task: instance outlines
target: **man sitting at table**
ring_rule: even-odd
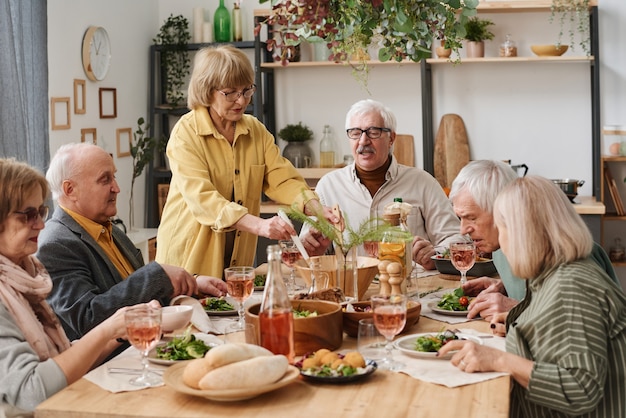
[[[412,205],[412,211],[408,218],[408,227],[414,238],[412,248],[412,259],[427,269],[435,269],[434,260],[430,259],[435,253],[434,246],[443,245],[453,236],[458,233],[459,222],[446,198],[444,191],[434,177],[422,169],[400,165],[393,155],[393,145],[396,138],[396,119],[392,111],[381,103],[367,98],[356,103],[351,107],[346,116],[346,131],[354,159],[354,163],[324,175],[317,184],[315,190],[324,206],[331,206],[338,204],[345,214],[353,229],[372,215],[382,217],[384,207],[396,198],[402,198],[404,202]],[[322,255],[330,245],[330,241],[319,233],[305,227],[301,233],[306,250],[311,255]]]
[[[120,190],[115,177],[116,170],[113,159],[104,149],[91,144],[77,143],[61,146],[53,158],[46,176],[58,206],[39,237],[39,249],[37,255],[51,275],[53,286],[48,301],[60,319],[69,338],[77,339],[122,307],[156,299],[163,305],[169,304],[169,299],[179,295],[209,294],[219,296],[227,294],[226,284],[220,279],[206,276],[195,277],[180,267],[151,262],[145,266],[141,253],[121,230],[111,224],[110,219],[117,214],[116,199]]]
[[[479,315],[489,321],[494,314],[507,312],[525,297],[527,282],[514,276],[506,258],[500,249],[498,238],[498,232],[493,219],[493,204],[497,196],[504,187],[517,178],[517,174],[504,161],[478,160],[469,163],[460,171],[453,182],[449,196],[455,212],[461,220],[461,233],[470,235],[476,244],[477,253],[492,253],[493,262],[501,279],[485,277],[470,280],[462,286],[467,295],[476,297],[469,305],[468,318],[473,318]],[[620,284],[610,261],[603,248],[594,242],[591,256],[619,286]]]

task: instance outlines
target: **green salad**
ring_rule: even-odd
[[[158,359],[169,360],[189,360],[203,357],[211,348],[203,341],[195,337],[188,328],[184,335],[179,337],[175,337],[165,345],[157,346],[156,351],[156,356]]]
[[[264,275],[258,274],[260,275],[256,275],[254,279],[254,286],[256,287],[260,287],[265,285],[266,279],[266,275]]]
[[[418,337],[415,343],[415,350],[422,352],[437,352],[444,345],[448,342],[453,340],[457,340],[458,338],[454,332],[450,331],[446,331],[441,333],[429,335],[425,335]]]
[[[451,293],[444,294],[441,299],[437,304],[438,308],[451,311],[468,311],[468,306],[471,300],[469,297],[465,296],[462,288],[457,288]]]
[[[207,297],[200,300],[201,304],[206,311],[230,311],[235,309],[234,306],[227,301],[222,297]]]

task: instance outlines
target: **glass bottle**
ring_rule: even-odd
[[[224,4],[224,0],[220,0],[220,5],[216,10],[214,16],[214,36],[215,42],[229,42],[231,39],[230,18],[230,14],[228,10]]]
[[[320,167],[327,168],[334,167],[335,163],[336,148],[334,139],[333,139],[330,126],[325,124],[323,133],[323,137],[320,143]]]
[[[264,292],[259,314],[260,340],[260,345],[266,348],[275,354],[282,354],[286,356],[290,363],[294,362],[295,355],[294,336],[294,327],[292,309],[286,286],[281,273],[281,249],[279,245],[269,245],[267,249],[268,270]]]
[[[502,57],[516,57],[517,55],[517,48],[514,41],[511,40],[511,35],[507,33],[505,41],[500,46],[500,51],[499,56]]]
[[[238,42],[242,41],[243,38],[242,33],[243,28],[242,21],[242,16],[239,2],[235,1],[234,6],[232,13],[233,38],[233,41]]]

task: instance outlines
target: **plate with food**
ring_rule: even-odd
[[[234,301],[227,297],[205,297],[207,298],[199,299],[200,303],[208,315],[221,316],[230,316],[238,314]]]
[[[440,300],[428,303],[428,307],[434,312],[439,314],[455,316],[467,316],[469,303],[475,298],[466,296],[462,288],[455,288],[452,292],[444,293],[440,299]]]
[[[284,375],[277,381],[273,383],[240,389],[214,389],[208,390],[194,389],[183,382],[183,374],[187,364],[183,362],[173,365],[164,372],[163,377],[164,383],[178,392],[191,395],[197,396],[216,401],[231,402],[250,399],[262,394],[278,389],[287,385],[299,377],[299,368],[289,365]]]
[[[263,291],[265,287],[266,278],[266,274],[256,274],[254,280],[254,290],[257,291]]]
[[[209,350],[223,342],[215,337],[207,334],[186,332],[184,335],[174,337],[165,342],[159,344],[148,353],[148,360],[153,363],[163,365],[171,365],[180,362],[203,357]]]
[[[437,351],[444,345],[450,341],[457,340],[470,340],[482,345],[482,340],[475,336],[462,333],[456,333],[448,330],[442,332],[413,334],[399,338],[394,343],[395,347],[404,354],[414,357],[428,359],[449,359],[455,352],[451,352],[441,357],[436,356]]]
[[[366,359],[357,351],[353,351],[342,354],[333,352],[327,349],[321,349],[309,355],[305,355],[296,365],[300,370],[301,376],[306,380],[313,382],[319,383],[340,384],[352,382],[363,379],[375,372],[377,368],[377,364],[375,361]]]

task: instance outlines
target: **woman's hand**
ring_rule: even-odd
[[[508,311],[506,312],[498,313],[491,318],[490,322],[490,326],[494,335],[504,337],[506,334],[506,319],[508,315]]]

